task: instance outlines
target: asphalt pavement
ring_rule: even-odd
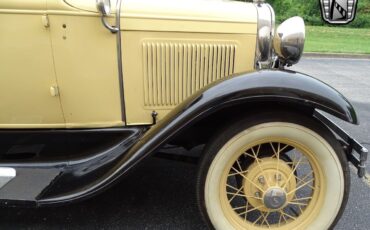
[[[180,162],[176,162],[152,157],[142,163],[125,177],[117,186],[94,198],[80,203],[60,207],[35,209],[17,208],[0,208],[0,229],[206,229],[199,215],[195,199],[195,184],[194,180],[197,170],[197,166]],[[360,126],[355,126],[336,120],[356,138],[370,148],[370,60],[323,58],[305,58],[292,69],[309,74],[329,84],[339,90],[353,103],[356,108],[361,122]],[[353,170],[351,176],[352,181],[349,201],[342,218],[335,229],[341,230],[354,229],[370,229],[370,186],[358,178]],[[366,170],[370,171],[370,162],[368,162]],[[197,154],[198,150],[194,150],[191,154]]]
[[[370,60],[362,59],[330,58],[304,58],[300,63],[291,69],[311,75],[335,88],[345,96],[354,106],[357,112],[360,122],[359,126],[352,125],[331,117],[366,147],[370,149]],[[342,230],[355,229],[359,229],[363,230],[370,229],[370,186],[369,179],[363,181],[358,178],[353,169],[351,175],[351,188],[348,203],[344,213],[341,219],[338,223],[335,229]],[[370,172],[370,159],[367,162],[367,171]]]

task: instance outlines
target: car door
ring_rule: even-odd
[[[51,128],[66,127],[58,94],[58,87],[55,74],[50,36],[50,32],[48,26],[48,19],[45,14],[46,10],[46,0],[34,0],[30,1],[20,0],[1,0],[0,3],[0,128]]]
[[[101,22],[100,15],[96,9],[96,1],[72,0],[47,0],[48,4],[48,8],[47,13],[49,18],[53,52],[54,56],[57,78],[60,91],[60,95],[67,128],[91,128],[123,126],[119,77],[118,73],[117,50],[117,37],[105,28]],[[114,23],[114,19],[112,15],[112,23]]]

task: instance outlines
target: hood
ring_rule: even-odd
[[[215,21],[226,22],[253,23],[257,23],[257,14],[255,6],[251,3],[240,2],[228,0],[122,0],[122,5],[121,16],[131,18],[162,19],[184,20],[201,21]],[[96,5],[96,1],[92,0],[62,0],[67,4],[77,9],[92,12],[97,12]],[[117,0],[111,0],[112,10],[115,11]]]

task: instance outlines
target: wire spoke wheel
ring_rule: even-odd
[[[252,144],[244,150],[240,151],[235,157],[230,159],[228,169],[224,170],[223,181],[220,187],[221,200],[224,207],[225,215],[237,222],[246,228],[251,227],[263,227],[268,228],[285,226],[291,222],[304,217],[306,212],[308,214],[319,203],[319,192],[320,184],[324,183],[318,166],[310,151],[287,139],[275,138],[270,138]]]
[[[201,164],[198,179],[198,197],[200,208],[207,223],[217,229],[240,229],[275,229],[279,230],[294,229],[327,229],[334,226],[342,214],[348,198],[349,186],[349,171],[346,157],[340,145],[332,133],[311,119],[303,117],[299,121],[289,122],[290,116],[283,115],[277,118],[260,115],[258,119],[251,120],[246,119],[226,128],[207,145]],[[279,122],[273,120],[278,118]]]

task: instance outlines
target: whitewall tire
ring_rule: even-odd
[[[340,216],[348,198],[349,182],[348,168],[345,155],[334,135],[320,124],[312,119],[304,117],[298,118],[292,114],[267,114],[262,114],[256,119],[245,119],[226,128],[212,139],[205,150],[198,179],[198,198],[203,215],[210,226],[221,230],[238,229],[328,229],[334,225]]]

